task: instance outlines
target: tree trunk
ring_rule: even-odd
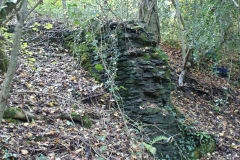
[[[10,12],[11,13],[12,11],[20,1],[21,0],[19,0],[15,3],[11,2],[11,3],[6,4],[6,0],[2,0],[0,3],[0,26],[1,28],[3,24],[2,24],[6,19]],[[0,37],[0,70],[4,71],[2,72],[7,72],[7,66],[8,68],[9,59],[8,61],[9,58],[4,52],[2,49],[3,45],[2,44],[3,39],[4,41],[3,37]],[[7,6],[3,8],[2,8],[5,4]]]
[[[7,72],[8,62],[9,64],[9,58],[4,52],[2,42],[4,38],[0,36],[0,70],[4,71],[2,72]]]
[[[189,48],[184,58],[183,63],[183,67],[180,75],[178,81],[178,85],[181,87],[185,86],[184,85],[184,79],[187,72],[187,64],[189,60],[189,58],[192,53],[192,50],[191,52]]]
[[[8,107],[4,112],[3,116],[4,118],[26,121],[30,121],[40,119],[40,120],[44,120],[48,118],[47,116],[40,116],[33,113],[28,112],[23,110],[19,108]],[[61,118],[59,119],[67,120],[80,123],[83,127],[88,128],[90,128],[92,125],[92,121],[87,117],[89,116],[85,115],[83,116],[76,113],[66,114],[67,113],[63,113],[55,115],[54,114],[55,119]]]
[[[68,26],[68,22],[67,11],[67,7],[66,0],[62,0],[63,13],[64,21],[64,23],[65,21]]]
[[[142,0],[142,1],[139,5],[139,19],[140,21],[144,21],[146,23],[146,27],[148,31],[153,32],[155,34],[154,38],[157,42],[158,44],[160,41],[160,26],[158,13],[157,0]]]
[[[191,52],[190,48],[187,49],[186,40],[186,36],[185,34],[186,30],[183,18],[182,18],[180,9],[179,4],[179,0],[176,0],[176,2],[173,0],[171,0],[176,10],[178,23],[180,34],[181,32],[181,44],[183,59],[183,67],[180,75],[178,80],[178,84],[180,87],[184,86],[184,79],[187,72],[187,67],[186,67],[189,60],[190,54],[192,54],[192,50]],[[187,54],[186,51],[186,49],[187,50]]]
[[[10,60],[9,65],[7,72],[6,77],[3,83],[3,85],[0,96],[0,126],[2,120],[4,111],[6,107],[8,98],[9,97],[9,93],[12,85],[12,81],[17,68],[18,59],[18,55],[20,48],[20,42],[22,34],[22,30],[25,17],[27,8],[28,1],[27,0],[23,0],[22,2],[22,6],[17,16],[18,23],[17,23],[15,31],[16,31],[15,34],[13,45],[13,47]]]

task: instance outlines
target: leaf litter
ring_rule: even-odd
[[[198,70],[195,68],[191,68],[186,77],[185,81],[186,85],[183,88],[179,87],[174,91],[173,91],[171,95],[173,103],[181,113],[185,115],[188,124],[192,126],[197,130],[206,132],[214,136],[217,146],[216,151],[211,154],[209,154],[205,157],[201,158],[201,160],[233,160],[240,159],[240,88],[228,84],[226,78],[222,78],[215,75],[210,72],[212,71],[205,71],[202,69]],[[181,50],[164,44],[163,50],[168,53],[171,70],[171,78],[177,87],[178,82],[178,78],[181,72],[182,58]],[[232,78],[239,76],[239,70],[232,74]]]
[[[32,54],[21,53],[19,66],[16,74],[14,80],[8,107],[20,108],[26,111],[33,113],[39,117],[44,116],[44,119],[39,118],[31,122],[13,123],[8,119],[3,120],[0,132],[0,156],[4,159],[10,158],[13,159],[51,159],[68,160],[72,159],[76,160],[81,159],[110,159],[114,160],[137,159],[151,159],[151,157],[146,153],[139,137],[139,133],[136,129],[128,127],[129,131],[127,131],[120,113],[114,105],[108,93],[104,91],[103,85],[92,78],[90,78],[89,73],[82,69],[72,56],[69,55],[68,51],[59,46],[57,47],[46,43],[38,44],[31,43],[25,49]],[[88,129],[73,121],[56,118],[55,115],[62,113],[70,114],[75,112],[79,115],[86,116],[93,122],[93,126]],[[0,82],[3,82],[4,76],[0,75]]]

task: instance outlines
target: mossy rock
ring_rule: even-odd
[[[6,110],[4,112],[3,118],[6,119],[13,119],[25,121],[31,120],[30,121],[36,118],[35,115],[29,112],[25,112],[19,108],[15,108],[11,107],[10,108],[6,108]]]
[[[3,118],[12,118],[16,116],[17,114],[17,112],[19,112],[23,113],[21,109],[17,108],[7,108],[4,112]]]
[[[80,122],[81,124],[82,122],[83,127],[87,128],[91,128],[92,124],[92,123],[88,117],[86,116],[81,116],[76,113],[72,113],[71,115],[73,118],[73,120],[76,120]]]
[[[82,117],[83,121],[83,126],[86,128],[91,128],[92,124],[92,123],[87,116],[84,116]]]
[[[151,55],[149,53],[145,53],[144,56],[144,60],[150,60],[151,59]]]
[[[148,37],[147,37],[146,33],[141,33],[139,37],[140,37],[142,41],[148,41]]]

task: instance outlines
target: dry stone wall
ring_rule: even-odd
[[[145,30],[137,24],[129,22],[125,23],[110,22],[103,27],[101,32],[102,34],[97,37],[99,43],[109,44],[105,47],[106,49],[100,54],[95,52],[90,59],[91,63],[93,64],[91,69],[95,74],[99,75],[100,80],[107,81],[106,71],[99,72],[94,66],[98,64],[102,64],[102,56],[106,62],[107,66],[114,66],[111,64],[114,60],[116,63],[116,76],[115,83],[120,88],[119,92],[123,102],[122,107],[131,119],[147,124],[152,127],[145,128],[146,129],[151,140],[159,136],[165,136],[167,137],[180,133],[175,118],[169,111],[171,104],[170,93],[172,90],[173,86],[170,79],[170,72],[167,60],[167,55],[159,49],[157,49],[156,43],[153,39],[153,34],[145,32]],[[179,158],[178,150],[174,145],[164,144],[156,144],[153,146],[157,147],[157,157],[172,157]]]
[[[169,65],[168,67],[167,55],[158,48],[156,43],[153,39],[153,34],[146,32],[138,23],[132,22],[127,22],[121,23],[110,21],[97,30],[96,31],[96,39],[92,41],[91,48],[89,45],[89,50],[80,51],[80,55],[84,57],[83,66],[97,79],[103,82],[107,85],[109,81],[109,75],[113,75],[116,86],[118,86],[120,95],[122,99],[121,104],[125,112],[130,118],[143,124],[149,127],[145,127],[146,135],[146,142],[150,142],[157,137],[164,136],[168,138],[172,137],[175,140],[163,141],[153,144],[153,147],[157,148],[156,156],[160,159],[188,159],[189,157],[196,158],[200,156],[199,152],[192,154],[195,148],[197,148],[200,142],[197,137],[192,136],[184,131],[179,129],[179,124],[176,119],[176,113],[171,103],[170,93],[174,87],[173,83],[171,83]],[[107,71],[102,68],[108,68]]]

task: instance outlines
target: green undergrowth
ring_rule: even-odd
[[[175,117],[178,122],[178,126],[180,131],[182,135],[174,144],[180,148],[182,153],[187,153],[186,157],[181,157],[185,160],[186,159],[191,159],[196,160],[204,156],[208,153],[210,153],[214,152],[216,148],[216,144],[214,138],[214,136],[207,133],[201,131],[197,131],[193,128],[191,124],[189,124],[183,123],[186,121],[184,116],[177,108],[173,106],[171,109],[169,106],[168,109],[170,108],[170,111]]]

